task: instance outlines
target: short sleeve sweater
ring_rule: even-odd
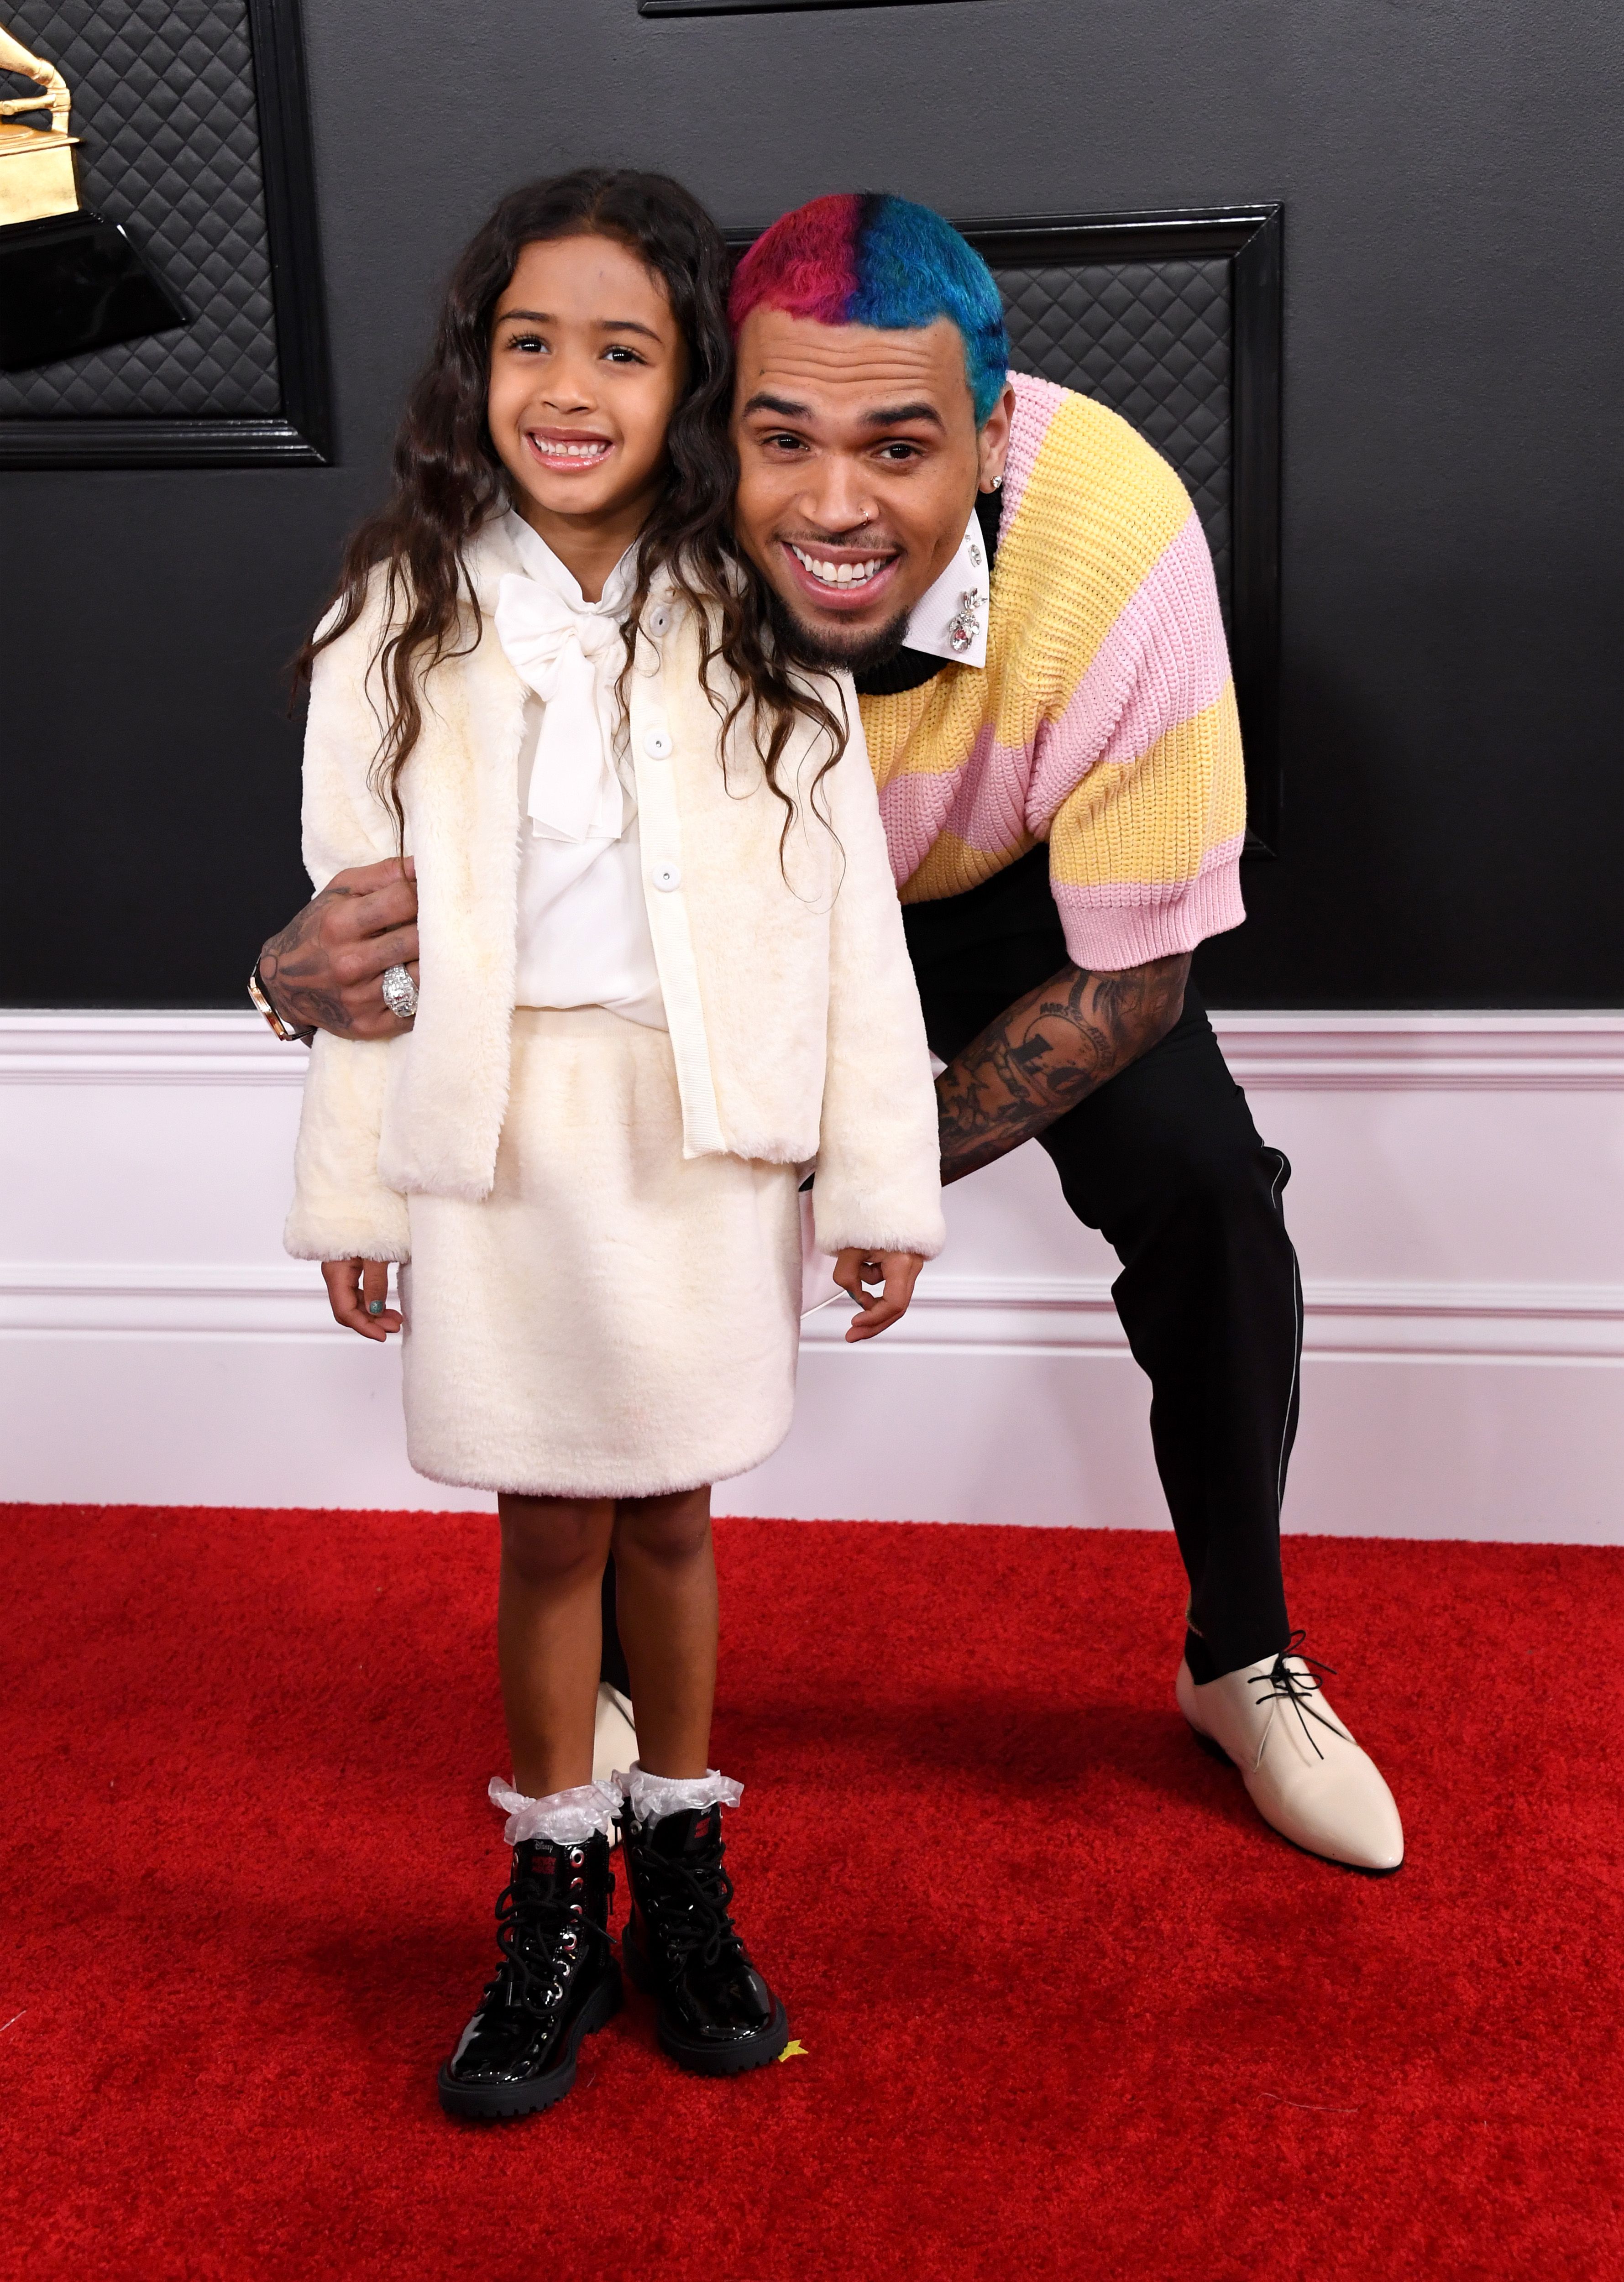
[[[860,701],[896,878],[904,904],[944,899],[979,885],[1043,840],[1050,846],[1050,881],[1074,959],[1087,969],[1118,970],[1185,950],[1243,920],[1238,867],[1245,828],[1245,785],[1235,698],[1210,557],[1191,501],[1170,466],[1123,419],[1095,401],[1043,380],[1011,375],[1017,398],[991,591],[985,669],[948,664],[920,687]]]

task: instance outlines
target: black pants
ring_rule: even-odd
[[[1066,1200],[1079,1219],[1102,1231],[1123,1265],[1112,1292],[1133,1354],[1152,1382],[1151,1427],[1155,1459],[1190,1584],[1188,1657],[1200,1682],[1284,1649],[1289,1632],[1279,1561],[1278,1514],[1298,1410],[1302,1321],[1301,1284],[1280,1203],[1290,1169],[1284,1154],[1262,1142],[1194,990],[1169,1036],[1038,1137],[1056,1166]],[[932,1049],[947,1061],[1018,998],[1068,964],[1068,951],[1047,885],[1047,850],[1041,847],[980,888],[945,901],[905,907],[905,920]],[[606,1581],[604,1677],[626,1688],[625,1664],[610,1628],[613,1586]]]

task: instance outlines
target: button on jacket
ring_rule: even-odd
[[[828,748],[812,725],[797,721],[780,767],[799,798],[780,858],[786,813],[746,735],[720,750],[720,714],[699,684],[700,633],[691,606],[662,591],[646,612],[627,697],[649,920],[680,1086],[685,1157],[716,1153],[818,1167],[813,1201],[818,1246],[938,1252],[943,1240],[935,1095],[918,1001],[857,706],[846,676],[825,684],[851,722],[845,752],[811,795]],[[499,519],[468,550],[480,638],[427,676],[423,731],[400,780],[408,851],[416,858],[421,955],[419,1007],[413,1029],[385,1043],[316,1037],[307,1078],[286,1246],[300,1258],[407,1258],[406,1193],[479,1199],[489,1193],[507,1100],[516,968],[518,770],[526,693],[492,625],[501,579],[520,565]],[[384,630],[377,589],[356,624],[315,661],[305,751],[304,859],[318,890],[338,872],[394,852],[393,819],[368,781],[379,733],[367,673]],[[721,712],[734,695],[724,668],[710,669]]]

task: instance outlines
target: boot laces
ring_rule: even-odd
[[[1260,1762],[1278,1704],[1287,1704],[1296,1715],[1302,1732],[1318,1758],[1325,1757],[1308,1723],[1310,1719],[1340,1736],[1342,1731],[1339,1723],[1315,1706],[1312,1698],[1323,1693],[1321,1675],[1336,1676],[1336,1669],[1303,1657],[1299,1651],[1306,1633],[1301,1629],[1292,1632],[1285,1649],[1278,1653],[1268,1671],[1250,1676],[1248,1685],[1257,1692],[1253,1701],[1270,1704],[1270,1717],[1257,1756]],[[1294,1656],[1305,1670],[1294,1670],[1286,1659]]]
[[[728,1906],[734,1895],[734,1882],[722,1867],[723,1843],[719,1833],[695,1853],[681,1857],[661,1855],[648,1848],[643,1859],[653,1874],[646,1902],[664,1947],[678,1968],[695,1960],[709,1972],[728,1953],[742,1954],[742,1942],[733,1925]]]
[[[496,1905],[497,1942],[505,1960],[489,1988],[492,1994],[506,1978],[518,2003],[536,2011],[562,2001],[570,1968],[574,1964],[588,1935],[588,1925],[581,1903],[570,1901],[567,1879],[556,1870],[551,1875],[535,1869],[535,1857],[522,1864],[516,1853],[512,1874]],[[555,1855],[568,1859],[567,1851],[560,1848]]]

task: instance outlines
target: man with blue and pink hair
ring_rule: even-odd
[[[1239,923],[1245,783],[1232,683],[1209,555],[1192,505],[1173,471],[1126,423],[1095,401],[1042,380],[1012,375],[996,282],[965,238],[929,209],[883,194],[818,198],[781,219],[745,254],[735,273],[737,538],[773,592],[781,640],[804,663],[853,670],[931,1044],[947,1066],[939,1082],[944,1181],[955,1181],[1033,1137],[1049,1153],[1077,1217],[1104,1231],[1123,1263],[1113,1292],[1133,1353],[1153,1381],[1152,1440],[1191,1586],[1177,1698],[1197,1736],[1233,1760],[1264,1819],[1307,1850],[1371,1871],[1399,1867],[1403,1835],[1387,1786],[1328,1704],[1289,1626],[1279,1563],[1279,1507],[1298,1407],[1302,1291],[1280,1207],[1287,1160],[1261,1140],[1187,976],[1196,944]]]

